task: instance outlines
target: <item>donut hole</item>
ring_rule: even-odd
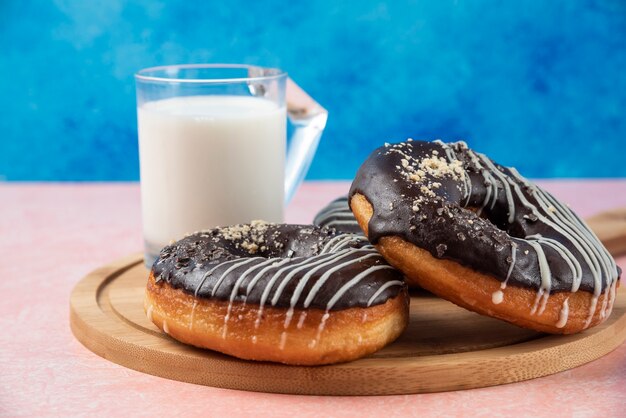
[[[518,238],[525,238],[526,233],[522,227],[517,222],[509,223],[507,210],[501,210],[501,208],[495,207],[492,210],[486,209],[481,210],[477,207],[467,207],[463,209],[473,212],[478,217],[488,222],[495,227],[513,237]]]

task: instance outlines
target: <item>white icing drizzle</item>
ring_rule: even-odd
[[[356,220],[341,220],[337,219],[329,222],[324,225],[324,226],[328,227],[349,226],[358,226],[358,224]],[[346,217],[348,216],[347,214]]]
[[[309,344],[309,348],[314,348],[319,342],[321,338],[322,333],[325,328],[326,323],[330,315],[328,311],[326,311],[322,317],[322,318],[318,327],[315,339]]]
[[[581,255],[588,266],[594,278],[594,291],[592,296],[590,309],[584,326],[588,327],[594,315],[601,284],[600,279],[600,269],[599,264],[593,252],[589,249],[589,245],[584,242],[584,236],[575,234],[582,228],[576,228],[570,234],[571,229],[565,225],[561,224],[564,228],[549,219],[538,211],[537,207],[531,204],[523,195],[518,185],[509,179],[510,184],[523,205],[528,209],[540,220],[553,228],[571,242]],[[510,172],[527,187],[532,187],[513,167]],[[574,277],[572,287],[577,290],[583,275],[580,278]],[[601,247],[601,251],[606,251],[599,241],[595,240],[591,242],[591,246]],[[535,187],[534,192],[538,202],[540,202],[541,191]],[[566,247],[563,251],[572,255],[568,257],[571,261],[576,258]],[[553,213],[545,204],[541,208],[548,214]],[[555,207],[555,211],[563,210],[563,206],[558,203],[558,209]],[[615,279],[617,276],[617,271],[615,271]]]
[[[300,280],[291,297],[291,304],[294,306],[303,290],[310,277],[316,272],[341,260],[357,252],[361,252],[361,250],[352,248],[335,253],[332,254],[327,258],[308,265],[306,264],[290,272],[280,284],[274,294],[274,296],[271,301],[272,306],[275,306],[279,299],[284,289],[297,272],[316,266],[309,270]],[[378,255],[371,251],[367,250],[368,255]],[[356,261],[355,260],[350,260],[345,264],[348,265]],[[327,271],[324,275],[330,275]]]
[[[503,300],[504,295],[502,290],[499,289],[492,293],[492,303],[495,304],[500,304]]]
[[[481,164],[481,160],[476,153],[468,149],[466,149],[471,161],[474,165],[477,170],[479,170],[484,179],[484,183],[486,187],[486,193],[485,198],[482,204],[477,211],[478,217],[491,201],[490,209],[494,207],[497,201],[498,193],[498,184],[496,180],[490,172]],[[466,201],[469,202],[469,199]]]
[[[616,285],[617,279],[617,268],[614,260],[603,247],[592,246],[592,249],[602,258],[604,271],[606,276],[606,283],[605,298],[604,298],[600,314],[603,319],[606,315],[607,304],[611,298],[611,293],[610,289]],[[592,243],[599,242],[598,238],[574,213],[568,210],[565,214],[571,222],[583,230],[588,240]],[[593,313],[587,318],[587,327],[591,320]],[[594,296],[599,297],[600,291],[595,292],[596,288],[594,288]],[[552,196],[548,195],[554,202],[554,204],[559,205]],[[612,274],[609,272],[615,272]]]
[[[582,279],[582,269],[579,262],[575,259],[573,254],[561,243],[551,238],[544,237],[540,234],[526,236],[526,239],[532,239],[542,244],[550,247],[559,253],[569,267],[573,277],[572,286],[572,292],[578,291],[580,283]]]
[[[610,293],[610,288],[617,279],[617,269],[614,261],[592,231],[568,208],[560,203],[549,194],[529,183],[512,167],[511,174],[526,186],[532,189],[534,196],[542,210],[546,213],[546,217],[542,215],[535,206],[523,199],[523,204],[532,210],[533,214],[559,232],[572,243],[584,258],[592,273],[594,280],[593,294],[588,315],[584,327],[589,327],[595,313],[602,286],[601,275],[603,270],[607,279],[605,293]],[[573,254],[569,259],[574,259]]]
[[[316,265],[325,261],[334,256],[331,254],[321,254],[314,257],[304,258],[301,262],[282,268],[275,273],[266,284],[260,299],[259,308],[257,315],[257,319],[255,322],[255,329],[258,329],[262,316],[263,311],[265,304],[274,285],[279,278],[280,280],[281,275],[290,269],[293,269],[283,280],[281,284],[290,281],[293,276],[300,271]]]
[[[511,190],[506,178],[489,159],[483,154],[478,154],[481,161],[486,164],[498,178],[503,186],[505,193],[508,206],[508,217],[507,219],[509,224],[514,221],[515,213],[515,207],[513,198]],[[497,195],[497,184],[494,180],[492,184],[496,184],[496,191],[494,194],[494,202],[491,207],[493,208]]]
[[[193,328],[193,324],[195,312],[197,305],[198,300],[194,298],[194,299],[190,316],[190,319],[188,327],[191,331]]]
[[[198,293],[201,288],[207,279],[211,276],[213,272],[217,270],[218,268],[227,264],[235,263],[241,260],[237,259],[233,259],[235,260],[230,260],[223,263],[218,264],[206,272],[202,277],[194,292],[194,297],[196,298],[198,297]]]
[[[540,244],[534,241],[528,241],[528,244],[536,251],[538,260],[541,280],[541,286],[539,290],[533,307],[531,311],[531,315],[538,313],[540,316],[544,311],[551,288],[551,271],[544,252]],[[541,299],[541,306],[537,312],[538,304]]]
[[[486,185],[490,186],[486,188],[486,191],[485,198],[481,206],[482,207],[479,207],[477,211],[477,215],[480,216],[485,207],[487,206],[491,197],[493,185],[494,184],[492,176],[485,169],[481,169],[481,173],[485,181],[485,185]]]
[[[511,264],[507,273],[507,275],[503,284],[504,285],[503,289],[506,288],[506,285],[511,275],[515,265],[516,261],[516,257],[518,246],[516,242],[515,241],[511,241]]]
[[[246,293],[244,301],[246,300],[250,294],[250,292],[254,287],[258,281],[262,278],[265,273],[273,268],[277,268],[281,267],[285,264],[290,262],[293,260],[286,258],[277,263],[275,262],[271,263],[271,265],[264,268],[252,278],[246,287]],[[275,275],[284,270],[283,268],[275,273]],[[271,260],[276,260],[275,258]]]
[[[344,248],[354,242],[359,240],[353,237],[352,238],[344,240],[332,247],[329,252],[336,252]]]
[[[611,286],[610,292],[609,295],[609,300],[610,298],[608,309],[608,316],[612,312],[614,304],[616,294],[617,280],[614,280]]]
[[[152,323],[152,319],[153,305],[149,305],[149,306],[146,312],[147,317]]]
[[[323,274],[315,283],[312,287],[303,304],[304,308],[308,308],[320,289],[325,283],[332,274],[337,271],[351,264],[370,258],[374,257],[383,258],[377,253],[370,253],[365,255],[349,261],[340,264],[330,269]]]
[[[257,257],[252,258],[246,258],[235,264],[230,267],[224,271],[214,286],[211,291],[211,297],[214,297],[217,290],[228,274],[235,269],[248,264],[252,262],[263,258]]]
[[[511,243],[511,263],[507,272],[505,280],[500,284],[500,289],[492,293],[492,304],[499,304],[503,301],[504,295],[504,290],[506,289],[508,281],[510,278],[516,262],[516,258],[518,246],[516,242],[512,240]]]
[[[273,264],[280,259],[276,258],[270,258],[265,261],[250,267],[241,273],[239,277],[233,286],[230,296],[226,314],[224,318],[224,323],[222,331],[222,338],[226,339],[228,324],[232,310],[233,304],[241,285],[250,273],[255,270],[260,269],[262,270],[257,274],[255,278],[259,277],[265,272],[270,269],[275,267]],[[284,259],[283,263],[289,261],[289,259]]]
[[[558,328],[564,328],[567,323],[569,312],[569,308],[568,301],[569,297],[567,297],[564,301],[561,309],[559,315],[559,319],[555,326]]]
[[[379,265],[377,266],[373,266],[362,272],[357,275],[349,281],[342,286],[332,297],[327,304],[326,310],[330,311],[336,302],[351,288],[360,282],[364,278],[370,274],[376,271],[386,269],[395,269],[388,265]],[[388,282],[384,284],[387,285],[394,282]]]
[[[335,245],[338,241],[341,242],[346,240],[349,241],[354,237],[350,234],[341,234],[330,239],[324,246],[320,252],[320,254],[324,254],[329,253],[332,246]]]
[[[345,246],[355,241],[364,241],[364,238],[353,234],[342,234],[329,240],[317,256],[306,258],[301,262],[278,269],[267,282],[261,296],[255,324],[255,329],[259,328],[263,315],[265,304],[269,302],[273,307],[277,304],[284,290],[299,272],[307,271],[299,280],[290,299],[290,306],[287,312],[283,326],[284,330],[280,341],[287,341],[287,330],[293,318],[295,308],[310,278],[317,272],[329,267],[321,276],[312,287],[303,304],[307,309],[317,293],[332,274],[349,265],[373,257],[382,258],[371,245],[355,248],[341,249]],[[276,264],[273,260],[258,264],[244,273],[246,277],[250,271],[261,267],[266,266],[249,281],[246,292],[247,296],[268,269],[280,267],[281,263]],[[231,303],[244,279],[240,277],[234,286],[230,299]],[[296,327],[301,328],[306,317],[306,312],[302,312]],[[350,256],[355,257],[340,264],[338,262]],[[225,320],[224,335],[226,329],[226,325],[230,316],[228,312]],[[270,297],[273,287],[280,280],[271,298]],[[348,287],[340,292],[344,294]],[[385,264],[384,268],[392,268]],[[368,273],[376,270],[369,269]]]
[[[297,329],[302,329],[305,320],[307,316],[307,311],[305,310],[303,310],[300,315],[300,317],[297,324]]]
[[[162,326],[163,331],[167,334],[169,334],[169,328],[166,321],[164,320],[163,319]]]
[[[404,282],[396,280],[392,280],[392,281],[385,282],[370,298],[367,303],[367,307],[370,307],[377,297],[388,288],[394,286],[402,286]],[[363,315],[362,322],[365,322],[367,318],[367,313],[364,312]]]

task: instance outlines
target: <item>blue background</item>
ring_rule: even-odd
[[[626,145],[626,2],[619,0],[591,1],[368,1],[341,2],[334,0],[296,2],[231,0],[227,1],[32,1],[0,0],[0,180],[136,180],[138,176],[133,72],[147,66],[178,63],[237,62],[279,67],[288,71],[295,80],[330,111],[329,124],[308,178],[350,178],[368,153],[383,142],[414,138],[466,139],[470,145],[502,163],[518,167],[523,174],[533,177],[626,177]]]

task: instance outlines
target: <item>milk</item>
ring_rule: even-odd
[[[148,102],[138,107],[138,119],[143,227],[147,253],[154,255],[172,240],[180,239],[186,234],[202,229],[247,222],[256,219],[278,222],[283,222],[283,206],[286,134],[286,109],[264,99],[242,96],[187,96]]]

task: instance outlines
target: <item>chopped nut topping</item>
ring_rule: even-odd
[[[241,247],[248,251],[248,253],[253,254],[257,253],[259,250],[264,251],[266,250],[264,235],[270,223],[259,220],[255,220],[248,224],[237,225],[219,228],[219,232],[223,237],[225,239],[231,241],[237,241],[236,246],[237,248]]]

